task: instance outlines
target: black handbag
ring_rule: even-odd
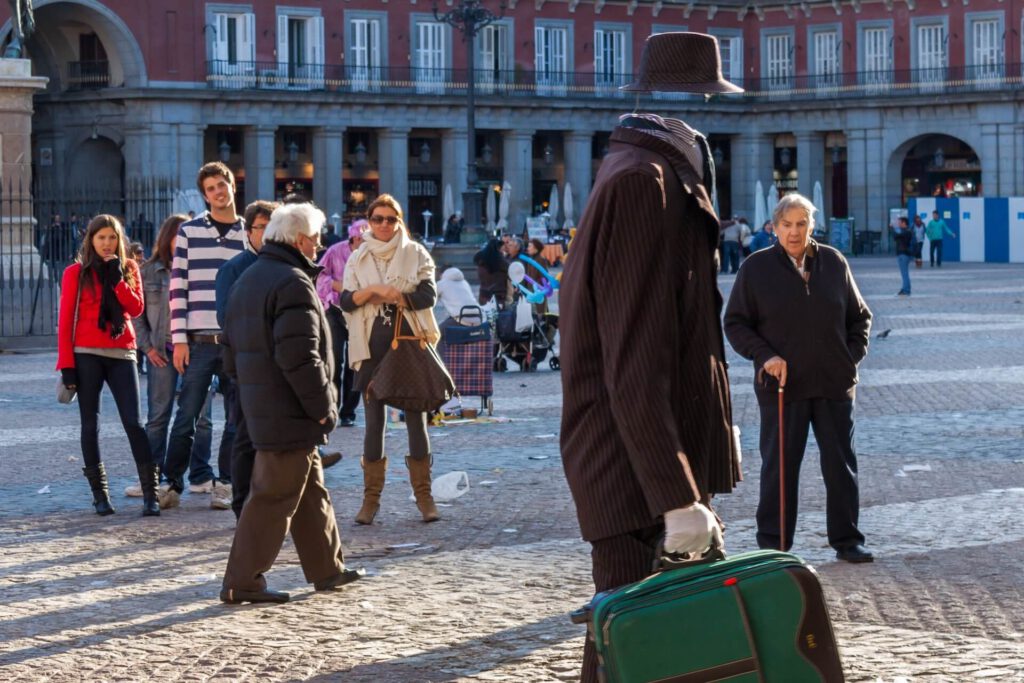
[[[484,319],[481,309],[477,306],[463,306],[455,320],[461,324],[445,327],[442,331],[442,336],[445,344],[452,345],[465,344],[483,341],[490,341],[492,337],[490,323]],[[477,325],[463,325],[463,318],[478,318],[481,322]],[[466,313],[467,309],[470,313]]]
[[[394,337],[390,348],[373,373],[366,392],[374,399],[396,408],[409,412],[432,412],[453,398],[455,391],[454,382],[432,345],[427,341],[425,332],[417,329],[416,316],[405,313],[405,301],[397,307]],[[401,335],[403,317],[407,319],[413,332],[412,336]]]

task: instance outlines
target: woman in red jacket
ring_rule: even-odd
[[[136,262],[126,257],[124,228],[114,216],[103,214],[95,217],[88,225],[79,256],[63,273],[58,328],[58,367],[65,387],[77,390],[81,422],[81,444],[85,466],[83,470],[92,490],[95,510],[100,515],[113,514],[104,465],[100,460],[98,423],[101,390],[105,382],[111,390],[136,463],[143,491],[143,516],[160,515],[156,492],[159,481],[158,465],[154,463],[146,434],[140,419],[140,395],[136,361],[136,340],[131,318],[142,314],[144,302],[140,273]]]

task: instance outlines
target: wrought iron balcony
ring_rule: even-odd
[[[76,61],[67,63],[66,78],[67,90],[74,90],[97,89],[109,87],[110,83],[109,61]]]
[[[821,99],[882,98],[942,94],[1019,90],[1024,82],[1021,63],[929,69],[873,71],[826,74],[806,74],[766,78],[748,78],[742,84],[745,94],[725,96],[733,101],[801,101]],[[208,61],[207,82],[210,87],[220,89],[288,90],[363,93],[442,95],[465,95],[469,71],[407,67],[365,67],[342,65]],[[592,72],[549,72],[517,70],[505,71],[477,70],[475,81],[478,94],[518,98],[550,97],[554,98],[619,99],[627,95],[618,87],[634,80],[631,74],[596,74]],[[700,100],[703,96],[680,93],[656,93],[655,98],[670,100]]]

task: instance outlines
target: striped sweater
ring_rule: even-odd
[[[217,273],[220,266],[245,248],[246,241],[242,219],[238,220],[223,238],[211,220],[209,212],[205,212],[180,226],[176,238],[170,284],[171,334],[173,343],[188,343],[188,332],[215,331],[220,329],[217,321],[215,283]]]

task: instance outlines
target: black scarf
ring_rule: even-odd
[[[119,258],[101,263],[98,268],[100,277],[101,296],[98,320],[98,327],[102,330],[106,330],[108,325],[111,338],[116,339],[126,331],[126,323],[124,310],[114,291],[115,286],[122,280],[121,264]]]

